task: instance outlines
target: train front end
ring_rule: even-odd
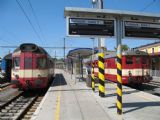
[[[20,50],[16,52],[13,53],[12,57],[13,61],[12,72],[12,83],[13,87],[16,87],[24,90],[35,89],[42,89],[47,87],[48,83],[48,76],[47,61],[46,56],[45,54],[41,54],[38,50],[37,46],[33,44],[24,44],[20,46]]]
[[[123,68],[122,73],[123,77],[122,78],[124,83],[132,85],[130,84],[137,84],[141,85],[140,84],[149,82],[153,79],[152,78],[150,75],[150,69],[151,61],[150,56],[146,53],[142,51],[131,51],[133,52],[129,52],[124,55],[122,59],[124,60],[122,60]]]

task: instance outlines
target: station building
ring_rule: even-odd
[[[150,54],[152,60],[151,69],[152,76],[159,77],[160,77],[160,42],[153,42],[155,43],[148,44],[141,46],[135,48],[135,49],[146,52]]]

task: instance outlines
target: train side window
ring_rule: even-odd
[[[140,57],[136,57],[136,64],[140,64]]]
[[[13,68],[19,68],[20,66],[20,58],[19,57],[15,57],[14,59],[13,57]]]
[[[37,68],[42,69],[46,68],[46,58],[39,58],[41,57],[37,58]]]
[[[132,57],[128,56],[126,58],[126,64],[133,64],[133,60]]]
[[[148,63],[148,59],[145,57],[143,57],[142,60],[142,64],[147,64]]]
[[[32,67],[32,58],[28,57],[25,57],[24,61],[25,63],[24,64],[24,68],[27,69],[31,69]]]

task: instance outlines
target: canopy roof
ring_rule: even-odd
[[[93,49],[91,48],[75,48],[77,49],[70,50],[67,56],[69,58],[76,58],[74,59],[78,58],[82,58],[86,57],[90,55],[92,55],[93,51]],[[95,51],[94,50],[94,52],[95,52]]]

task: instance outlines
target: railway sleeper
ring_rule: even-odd
[[[18,110],[9,110],[10,113],[18,113],[20,111]]]
[[[0,118],[3,120],[14,120],[12,118],[4,117]]]
[[[1,113],[0,118],[5,117],[12,117],[16,114],[12,113],[8,113],[6,114],[2,114]]]

